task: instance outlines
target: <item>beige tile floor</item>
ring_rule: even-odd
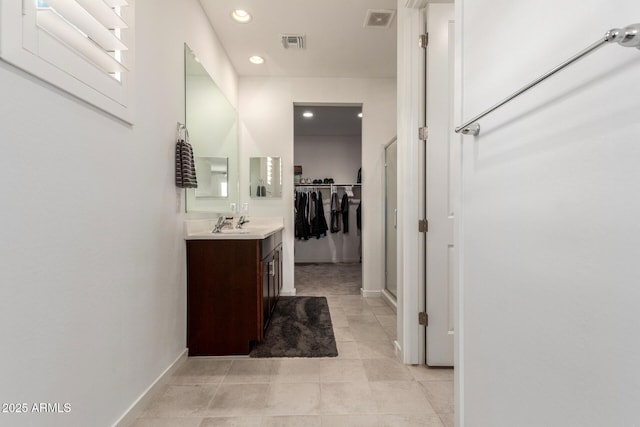
[[[453,371],[449,369],[430,369],[423,366],[406,366],[398,362],[394,351],[395,329],[395,313],[382,299],[353,296],[359,264],[341,264],[342,274],[334,275],[331,284],[324,289],[317,283],[319,271],[326,271],[327,265],[305,265],[302,273],[296,266],[296,286],[298,295],[323,295],[327,297],[335,332],[339,356],[335,358],[281,358],[265,359],[235,358],[189,358],[159,391],[135,423],[134,427],[211,427],[215,426],[256,427],[314,427],[453,426]],[[340,277],[349,277],[347,289],[339,287]],[[314,278],[312,283],[304,278],[308,274]]]

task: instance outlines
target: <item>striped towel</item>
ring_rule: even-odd
[[[176,159],[176,186],[179,188],[197,188],[196,171],[192,148],[190,144],[183,139],[179,139],[176,144],[175,161]]]

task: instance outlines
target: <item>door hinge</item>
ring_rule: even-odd
[[[428,325],[428,314],[425,312],[419,312],[419,325],[429,326]]]
[[[419,232],[424,233],[428,232],[428,220],[426,219],[421,219],[423,220],[419,220]]]
[[[422,127],[421,126],[418,130],[418,139],[423,141],[427,141],[428,137],[428,127],[426,126]]]
[[[426,49],[426,48],[428,44],[428,33],[424,33],[419,36],[418,45],[421,48]]]

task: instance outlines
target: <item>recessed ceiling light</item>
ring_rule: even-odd
[[[264,63],[266,61],[260,56],[254,55],[249,58],[249,61],[254,64],[259,65]]]
[[[303,111],[303,117],[308,118],[312,118],[314,116],[313,112],[309,111],[305,111],[304,113]]]
[[[358,112],[358,117],[361,118],[363,117],[363,113],[361,111],[359,114]]]
[[[240,23],[247,23],[251,21],[252,17],[247,11],[241,9],[237,9],[232,12],[232,15],[233,19]]]

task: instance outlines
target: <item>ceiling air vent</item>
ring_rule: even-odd
[[[392,22],[395,15],[395,10],[385,9],[368,9],[367,12],[364,23],[364,27],[389,28]]]
[[[304,49],[306,46],[305,39],[305,35],[283,35],[281,39],[283,47],[286,49]]]

